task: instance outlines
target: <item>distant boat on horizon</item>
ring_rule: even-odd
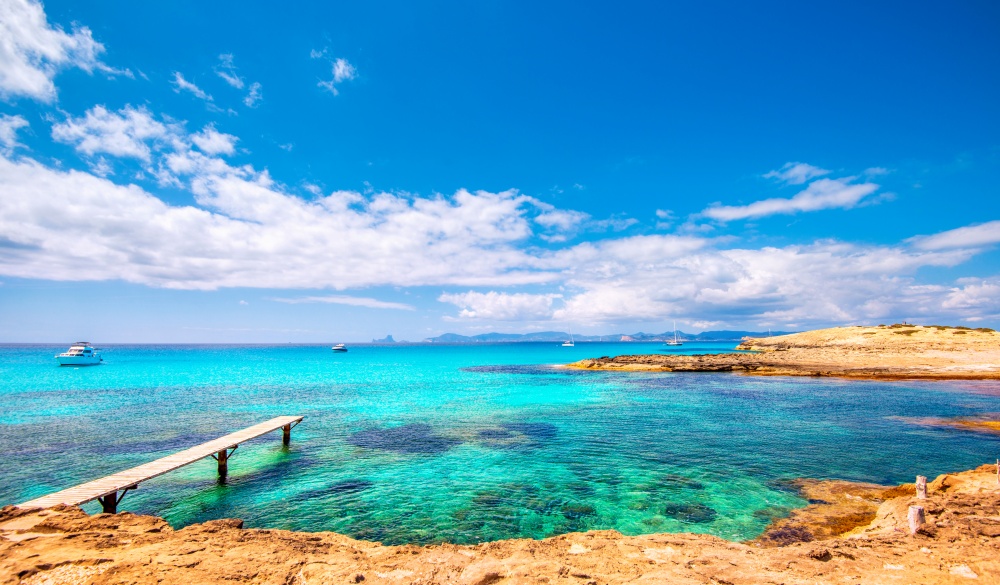
[[[674,322],[674,336],[673,340],[667,340],[664,345],[671,346],[682,346],[683,342],[679,341],[677,335],[676,322]]]
[[[345,344],[344,343],[340,343],[333,346],[332,346],[331,350],[334,352],[347,352],[348,350]]]
[[[60,366],[81,366],[98,365],[102,363],[103,359],[100,355],[88,342],[83,341],[74,343],[67,351],[56,356],[55,357]]]
[[[575,344],[573,340],[573,336],[571,330],[570,331],[570,339],[566,341],[565,341],[560,345],[563,347],[575,347]]]

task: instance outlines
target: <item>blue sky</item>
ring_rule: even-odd
[[[703,329],[789,329],[907,321],[1000,326],[1000,139],[1000,8],[990,2],[922,3],[615,3],[442,2],[296,3],[279,11],[264,3],[0,2],[0,112],[0,341],[207,342],[363,341],[388,334],[415,341],[445,332],[563,330],[596,333]]]

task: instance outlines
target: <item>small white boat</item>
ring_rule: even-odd
[[[332,351],[337,352],[347,352],[348,350],[344,343],[340,343],[335,345],[331,348]]]
[[[60,366],[76,366],[99,365],[103,360],[99,353],[87,342],[76,342],[65,352],[55,356]]]
[[[665,345],[670,346],[682,346],[683,342],[679,341],[677,337],[676,323],[674,321],[674,336],[673,340],[669,340],[665,341]]]
[[[575,347],[575,344],[574,344],[572,332],[570,330],[570,340],[565,341],[560,345],[563,347]]]

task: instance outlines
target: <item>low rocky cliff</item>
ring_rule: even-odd
[[[300,533],[278,530],[244,529],[240,520],[220,520],[174,530],[161,518],[128,514],[88,516],[76,507],[26,511],[10,507],[0,510],[0,584],[224,583],[297,584],[322,583],[461,583],[465,584],[518,583],[614,584],[621,583],[723,584],[904,583],[1000,583],[1000,490],[994,465],[985,465],[975,470],[941,476],[929,484],[929,499],[916,500],[912,484],[895,488],[843,482],[804,482],[802,487],[815,503],[778,522],[756,542],[736,543],[705,535],[665,534],[628,537],[612,531],[577,533],[541,540],[509,540],[476,545],[384,546],[331,533]],[[909,533],[907,509],[916,503],[926,508],[926,523],[914,534]]]

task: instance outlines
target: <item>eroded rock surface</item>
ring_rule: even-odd
[[[0,583],[176,583],[186,585],[223,582],[293,584],[328,583],[453,583],[485,585],[495,583],[675,583],[679,584],[822,583],[996,583],[1000,574],[1000,489],[993,464],[975,470],[942,476],[929,484],[929,499],[916,501],[911,485],[894,488],[838,482],[803,482],[802,489],[816,501],[812,508],[774,526],[810,531],[811,539],[780,546],[775,542],[736,543],[705,535],[667,534],[627,537],[612,531],[577,533],[541,540],[510,540],[476,545],[384,546],[331,533],[300,533],[278,530],[243,529],[240,520],[219,520],[175,530],[160,518],[129,514],[88,516],[77,508],[23,511],[8,507],[0,511]],[[916,535],[909,535],[905,512],[913,503],[925,506],[928,522]],[[836,536],[852,522],[837,519],[857,513],[873,514],[872,521]]]

